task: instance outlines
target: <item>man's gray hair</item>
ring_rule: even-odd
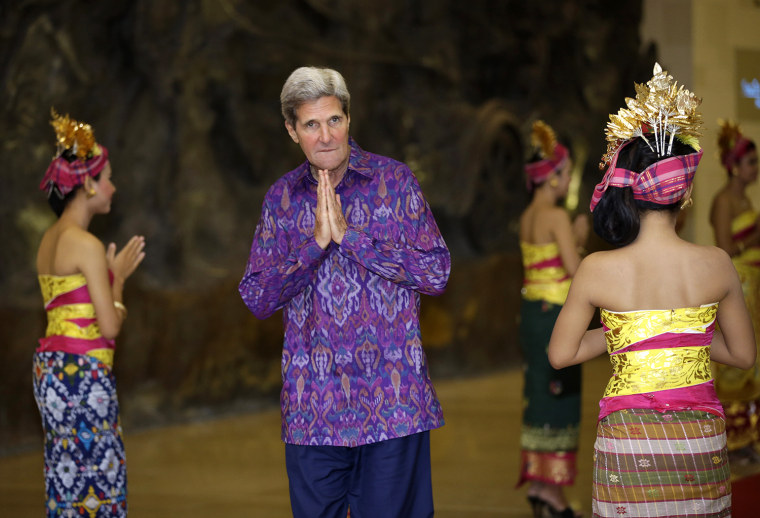
[[[348,116],[350,108],[350,96],[343,77],[338,71],[329,68],[311,67],[300,67],[291,73],[284,85],[280,97],[282,114],[286,122],[295,127],[297,117],[296,110],[305,102],[315,101],[322,97],[333,96],[340,101],[344,113]]]

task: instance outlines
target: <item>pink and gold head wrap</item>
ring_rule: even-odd
[[[94,134],[90,125],[77,122],[67,115],[62,117],[53,110],[51,124],[55,128],[57,144],[57,152],[55,157],[51,162],[39,186],[40,190],[46,191],[49,197],[55,192],[59,198],[63,198],[78,186],[83,184],[86,176],[94,177],[98,175],[108,162],[108,152],[106,148],[95,143]],[[67,149],[77,158],[70,161],[62,155]]]
[[[750,139],[744,137],[738,125],[730,121],[723,120],[719,120],[718,123],[720,127],[718,138],[718,145],[720,153],[720,161],[729,174],[731,174],[733,167],[737,165],[743,156],[750,150],[754,148],[754,142]]]
[[[601,182],[595,187],[590,204],[591,213],[608,187],[631,187],[634,199],[651,202],[660,205],[669,205],[677,202],[684,196],[692,182],[698,165],[703,153],[702,149],[687,155],[671,156],[652,164],[639,173],[617,166],[620,150],[629,143],[625,143],[614,155],[612,161]]]
[[[555,134],[552,128],[541,120],[533,122],[531,137],[531,142],[533,147],[538,149],[541,159],[537,161],[526,164],[524,168],[526,175],[526,181],[528,189],[545,181],[556,171],[560,170],[569,158],[569,152],[567,148],[557,142]]]

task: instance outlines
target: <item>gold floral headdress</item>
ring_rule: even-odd
[[[659,64],[655,63],[652,77],[645,85],[635,84],[636,98],[625,98],[628,109],[622,108],[617,113],[611,115],[605,132],[608,143],[607,150],[600,164],[600,170],[605,168],[622,144],[636,137],[641,137],[651,149],[661,157],[667,156],[671,153],[674,138],[678,135],[679,140],[699,150],[698,138],[701,136],[702,116],[697,110],[702,100],[675,81]]]
[[[100,148],[96,142],[92,128],[89,124],[82,123],[70,118],[68,114],[64,116],[59,115],[54,108],[51,108],[51,115],[52,119],[50,123],[53,127],[56,134],[57,150],[56,156],[60,156],[65,150],[70,150],[79,159],[83,161],[87,159],[100,154]]]
[[[719,130],[717,143],[721,152],[726,151],[731,151],[737,142],[742,136],[742,132],[738,124],[730,120],[718,119]]]
[[[83,184],[87,176],[96,177],[108,162],[108,151],[106,147],[98,145],[95,141],[93,131],[90,125],[77,122],[68,116],[60,116],[55,110],[51,109],[52,120],[50,122],[56,133],[57,150],[38,188],[48,193],[49,198],[54,192],[58,198],[62,199],[78,186]],[[68,150],[72,153],[73,157],[63,154]]]
[[[569,150],[557,141],[556,135],[553,129],[547,124],[541,120],[537,120],[532,124],[531,139],[531,145],[537,152],[541,159],[525,164],[524,168],[527,178],[526,185],[530,191],[534,186],[542,183],[548,179],[550,175],[561,168],[569,157]]]
[[[537,120],[532,124],[531,141],[531,146],[538,151],[541,158],[553,158],[554,156],[557,143],[556,135],[553,129],[547,124],[541,120]]]

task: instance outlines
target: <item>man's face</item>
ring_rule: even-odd
[[[309,162],[314,169],[325,169],[331,172],[339,172],[346,167],[350,155],[349,138],[349,126],[350,118],[343,111],[340,101],[335,96],[327,96],[303,104],[296,109],[296,116],[295,127],[286,122],[286,127],[292,139],[299,144]]]

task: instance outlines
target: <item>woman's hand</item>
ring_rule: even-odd
[[[144,247],[145,245],[145,240],[143,236],[133,236],[123,248],[116,254],[116,243],[110,243],[106,253],[107,264],[116,279],[123,281],[133,273],[145,257]]]
[[[575,237],[576,245],[580,247],[584,247],[588,239],[590,228],[589,219],[586,214],[578,214],[574,219],[572,225],[573,236]]]

